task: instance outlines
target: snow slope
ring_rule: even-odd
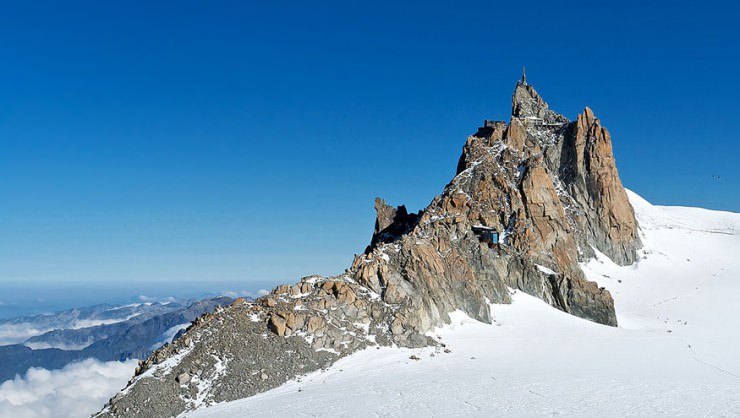
[[[488,326],[455,312],[452,323],[436,333],[452,352],[446,353],[440,348],[412,349],[385,348],[369,349],[343,359],[324,372],[314,373],[265,393],[186,414],[190,418],[233,416],[502,416],[740,416],[740,214],[679,207],[654,207],[632,192],[628,192],[639,221],[645,248],[638,264],[620,268],[603,255],[583,265],[587,275],[609,289],[614,296],[620,328],[613,328],[592,323],[563,313],[530,296],[517,292],[511,305],[492,305],[496,323]]]

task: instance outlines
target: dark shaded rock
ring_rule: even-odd
[[[420,214],[409,214],[405,206],[402,205],[395,208],[389,205],[383,199],[375,198],[375,207],[377,215],[373,236],[371,242],[371,247],[380,242],[391,242],[397,239],[405,233],[409,231],[415,226],[418,221]]]

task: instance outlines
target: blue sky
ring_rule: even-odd
[[[369,241],[374,222],[373,199],[376,195],[418,211],[452,178],[464,139],[485,119],[508,119],[511,93],[524,64],[530,81],[554,109],[573,119],[587,104],[610,130],[622,182],[654,203],[698,206],[740,211],[739,141],[740,43],[736,3],[574,2],[324,2],[320,3],[187,1],[118,3],[33,1],[4,5],[0,26],[0,283],[94,284],[129,283],[235,282],[255,291],[263,283],[291,282],[306,274],[339,274]]]

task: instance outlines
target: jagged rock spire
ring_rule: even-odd
[[[569,121],[566,117],[551,110],[548,105],[541,97],[532,85],[522,82],[518,82],[512,97],[512,117],[522,120],[528,118],[534,118],[541,119],[545,122],[550,123],[568,123]],[[525,75],[523,73],[523,80],[526,80]]]

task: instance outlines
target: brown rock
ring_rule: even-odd
[[[326,323],[324,319],[320,317],[316,316],[313,316],[308,319],[307,326],[307,332],[310,333],[315,333],[319,330],[324,328],[326,325]]]
[[[285,336],[286,330],[286,326],[287,324],[285,319],[277,315],[271,315],[268,321],[268,325],[269,329],[279,336]]]
[[[582,214],[576,220],[586,235],[585,239],[618,264],[629,264],[637,260],[636,249],[641,246],[633,209],[629,201],[618,174],[613,154],[610,135],[595,116],[590,108],[586,108],[577,118],[572,136],[564,144],[564,154],[569,157],[562,164],[567,164],[573,168],[564,180],[571,184],[571,189],[575,203],[579,205]]]
[[[291,287],[290,285],[280,285],[275,288],[272,293],[278,295],[284,294],[288,293]]]
[[[272,295],[268,295],[263,297],[259,300],[261,305],[267,307],[275,307],[277,304],[276,298]]]
[[[512,119],[512,123],[508,127],[505,137],[506,142],[508,146],[515,150],[519,151],[523,150],[524,145],[526,141],[527,136],[526,131],[520,121],[516,119]]]

